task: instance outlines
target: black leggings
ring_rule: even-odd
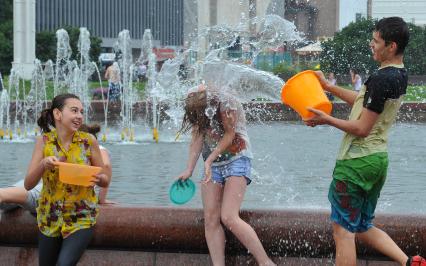
[[[64,239],[61,237],[50,237],[43,235],[39,230],[39,266],[53,266],[76,265],[83,254],[89,243],[93,235],[93,227],[86,229],[81,229],[71,234],[71,235]]]

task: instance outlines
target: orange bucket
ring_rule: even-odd
[[[311,70],[307,70],[299,73],[290,78],[283,86],[281,94],[281,98],[283,103],[289,106],[293,109],[304,119],[308,119],[313,117],[315,115],[313,113],[307,110],[307,107],[311,107],[322,111],[330,115],[332,109],[332,105],[325,94],[319,81],[315,73]]]
[[[54,163],[58,166],[59,170],[59,180],[64,183],[74,185],[84,186],[88,187],[94,185],[92,181],[94,177],[92,175],[98,174],[102,168],[93,166],[84,165],[69,163],[59,162]]]

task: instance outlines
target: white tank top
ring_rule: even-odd
[[[356,91],[360,91],[360,90],[362,86],[362,80],[360,76],[358,74],[358,79],[356,79],[354,86],[354,90]]]

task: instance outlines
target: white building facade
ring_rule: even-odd
[[[348,25],[352,22],[354,22],[358,19],[367,17],[367,12],[368,8],[367,7],[368,5],[367,0],[340,0],[339,3],[339,30],[340,30]]]
[[[426,0],[371,0],[371,17],[374,18],[380,19],[384,17],[399,16],[403,18],[406,22],[410,22],[417,25],[422,26],[426,25]]]

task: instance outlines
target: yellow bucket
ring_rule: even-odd
[[[284,85],[281,92],[281,98],[284,104],[288,105],[293,109],[304,119],[312,118],[314,114],[306,109],[310,107],[320,110],[330,115],[332,109],[332,105],[325,94],[319,81],[315,73],[311,70],[307,70],[299,73],[290,78]]]
[[[74,185],[85,186],[87,187],[92,186],[95,184],[91,181],[95,178],[92,176],[98,174],[102,168],[100,167],[76,164],[60,162],[54,163],[58,166],[59,170],[59,180],[64,183]]]

